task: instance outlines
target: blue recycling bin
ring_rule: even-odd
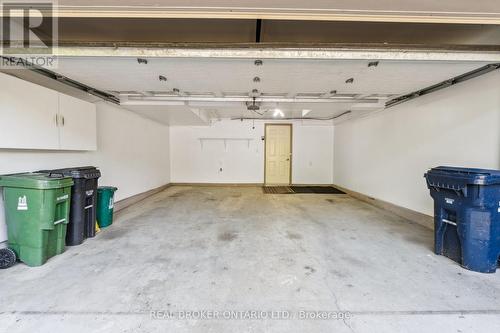
[[[465,268],[474,271],[486,273],[492,273],[496,271],[500,254],[500,171],[494,170],[448,167],[440,166],[430,170],[424,175],[431,195],[434,200],[435,246],[435,253],[452,259],[460,264]]]

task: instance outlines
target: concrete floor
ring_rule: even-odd
[[[68,248],[66,252],[37,269],[20,264],[0,272],[0,332],[10,332],[321,332],[500,332],[500,274],[480,274],[464,270],[453,262],[432,252],[433,232],[345,195],[264,195],[258,187],[173,187],[121,212],[114,225],[80,246]],[[223,319],[230,315],[244,317],[258,313],[230,313],[224,311],[273,311],[273,317],[299,316],[303,310],[326,314],[332,317],[351,314],[349,319]],[[219,319],[186,319],[178,317],[197,310],[219,311]]]

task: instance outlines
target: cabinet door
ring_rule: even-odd
[[[60,137],[60,148],[66,150],[97,150],[96,117],[96,108],[94,104],[63,94],[59,94],[59,111],[60,117],[59,121]]]
[[[59,136],[56,121],[56,117],[58,109],[58,93],[54,91],[38,85],[4,74],[0,73],[0,148],[25,149],[59,149]]]

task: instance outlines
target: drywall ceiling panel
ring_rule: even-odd
[[[479,48],[485,46],[500,46],[500,25],[468,24],[413,23],[379,22],[350,22],[328,21],[303,21],[299,22],[292,20],[266,20],[262,21],[261,43],[282,43],[286,44],[307,43],[336,43],[353,45],[360,44],[373,46],[410,45],[414,47],[447,47],[451,49],[457,45],[463,46],[470,45]]]
[[[207,43],[255,43],[256,20],[235,20],[227,19],[223,20],[209,19],[178,19],[112,18],[60,18],[58,22],[59,28],[58,44],[89,43]],[[46,23],[35,30],[43,34],[50,26]]]
[[[146,0],[102,0],[98,1],[78,0],[59,0],[59,15],[70,16],[105,17],[187,17],[251,18],[308,19],[337,20],[354,20],[423,22],[438,22],[442,20],[457,22],[485,22],[494,23],[500,18],[498,0],[443,0],[439,1],[387,0],[370,1],[362,0],[312,0],[307,2],[295,0],[291,1],[263,0],[245,1],[223,0],[200,0],[187,2],[182,0],[168,1]]]
[[[126,106],[126,109],[137,113],[147,118],[158,122],[167,125],[179,126],[184,125],[206,125],[207,123],[188,107],[186,106]]]
[[[498,50],[500,46],[500,25],[384,22],[308,21],[286,20],[262,20],[260,36],[257,31],[257,21],[253,19],[227,19],[149,18],[65,17],[58,20],[58,45],[102,45],[115,46],[142,45],[146,47],[176,43],[185,45],[193,43],[197,46],[226,45],[243,45],[255,43],[258,35],[261,43],[270,46],[282,45],[287,46],[336,45],[358,45],[364,47],[388,48],[397,46],[416,48],[434,48],[482,50]],[[42,21],[42,25],[33,30],[42,40],[50,35],[51,21]]]
[[[417,1],[409,0],[380,0],[376,1],[356,0],[310,0],[306,2],[297,0],[280,1],[276,0],[253,0],[249,6],[249,1],[237,0],[192,0],[188,2],[184,0],[170,0],[166,1],[150,0],[98,0],[99,6],[129,6],[144,7],[148,6],[156,8],[182,8],[205,9],[221,8],[234,9],[242,8],[245,9],[293,9],[356,10],[370,10],[379,11],[383,10],[400,11],[456,12],[471,13],[490,13],[499,11],[499,6],[497,0],[478,0],[474,1],[466,0]],[[92,6],[97,4],[97,1],[79,0],[58,0],[59,6]]]

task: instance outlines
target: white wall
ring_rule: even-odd
[[[429,195],[423,175],[428,169],[436,166],[445,165],[500,169],[500,72],[496,71],[443,90],[430,94],[370,116],[341,123],[335,126],[334,183],[349,189],[423,213],[433,215],[433,203]]]
[[[98,150],[89,152],[22,150],[8,150],[0,149],[0,174],[4,174],[45,169],[90,165],[99,167],[103,176],[99,179],[99,185],[112,185],[120,188],[116,193],[116,200],[120,200],[169,183],[170,179],[169,144],[169,127],[160,124],[141,117],[125,109],[105,103],[97,103],[97,140]],[[0,242],[6,239],[5,226],[3,219],[4,215],[0,211]]]
[[[293,129],[292,184],[332,184],[333,176],[333,147],[334,129],[332,125],[324,122],[316,125],[308,126],[301,125],[301,122],[295,122]]]
[[[251,121],[239,121],[223,120],[208,126],[171,126],[170,131],[171,169],[171,182],[176,183],[263,183],[264,177],[264,142],[260,139],[264,134],[264,121],[257,121],[253,130]],[[293,139],[292,180],[293,184],[332,184],[333,156],[333,126],[329,123],[316,124],[296,122],[288,122],[293,124]],[[205,141],[202,149],[199,138],[249,138],[253,139],[249,148],[246,141],[228,141],[226,152],[222,141]]]

